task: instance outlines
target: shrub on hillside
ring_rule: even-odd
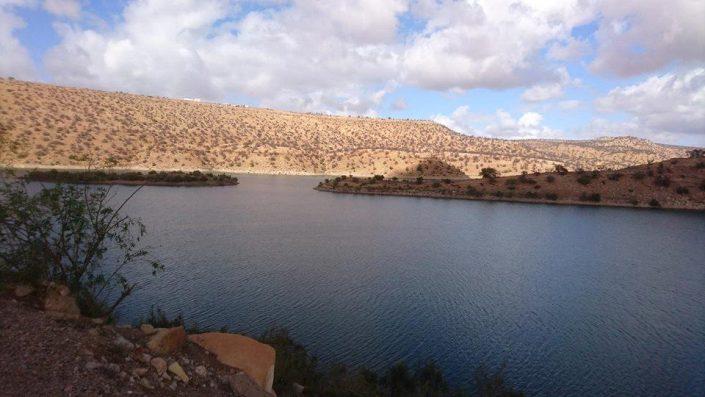
[[[666,175],[660,174],[659,173],[654,180],[654,184],[657,186],[664,187],[669,187],[671,183],[671,182],[670,178]]]
[[[598,193],[591,193],[589,194],[584,192],[580,195],[579,199],[580,201],[589,202],[600,202],[601,200],[601,195]]]
[[[689,194],[689,190],[687,187],[679,186],[676,189],[676,193],[681,195],[685,195]]]
[[[492,168],[482,168],[479,174],[482,178],[489,179],[494,179],[498,177],[499,173],[496,169]]]
[[[587,185],[591,183],[592,179],[590,176],[584,173],[583,172],[576,180],[577,182],[583,185]]]
[[[558,164],[555,165],[555,170],[558,174],[563,175],[567,174],[568,172],[567,168],[562,165]]]
[[[649,206],[654,207],[654,208],[661,207],[660,202],[654,198],[652,198],[649,203]]]

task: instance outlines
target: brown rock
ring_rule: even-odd
[[[54,318],[61,319],[78,319],[80,316],[80,310],[76,302],[74,297],[70,295],[69,290],[66,286],[58,285],[54,283],[50,283],[47,289],[44,301],[44,308],[48,315]]]
[[[180,326],[172,328],[158,328],[156,334],[154,334],[147,343],[147,347],[152,351],[161,354],[166,354],[174,351],[181,347],[186,340],[186,334],[183,326]]]
[[[261,388],[260,385],[251,378],[245,372],[239,372],[230,376],[228,381],[235,397],[272,397],[275,395],[268,392]]]
[[[267,392],[272,392],[272,387],[274,374],[275,354],[275,350],[270,346],[259,342],[251,338],[236,334],[222,333],[204,333],[204,334],[189,335],[189,340],[197,344],[206,350],[216,354],[218,360],[225,365],[242,370],[263,389]]]
[[[157,374],[161,376],[163,374],[164,374],[167,368],[167,364],[165,360],[159,357],[156,357],[151,359],[150,364],[154,367],[157,372]]]

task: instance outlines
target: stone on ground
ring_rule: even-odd
[[[173,362],[170,366],[169,364],[168,370],[175,375],[182,381],[185,383],[188,383],[189,379],[185,372],[178,362]]]
[[[151,364],[155,369],[156,370],[158,375],[160,375],[164,374],[167,368],[167,364],[165,360],[159,357],[156,357],[151,359]]]
[[[46,291],[46,295],[44,301],[44,309],[50,317],[57,319],[76,319],[80,318],[80,310],[74,297],[70,295],[69,289],[65,286],[59,285],[51,282]]]
[[[238,397],[272,397],[275,395],[268,392],[263,389],[251,378],[243,372],[239,372],[229,377],[229,383],[234,395]]]
[[[243,371],[266,392],[272,392],[276,351],[271,346],[259,342],[251,338],[236,334],[222,333],[203,333],[189,336],[189,340],[210,352],[215,354],[220,362],[231,367],[239,369]]]
[[[174,351],[180,348],[186,340],[186,334],[183,326],[177,326],[179,327],[167,328],[158,328],[156,334],[154,334],[147,343],[147,347],[152,351],[161,354],[166,354]]]

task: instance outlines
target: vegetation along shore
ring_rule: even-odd
[[[50,169],[51,170],[31,170],[21,177],[28,181],[63,183],[82,184],[106,184],[129,185],[174,186],[230,186],[238,184],[238,178],[225,174],[204,173],[199,171],[186,172],[180,171],[155,171],[141,172],[137,171],[121,172],[107,170],[94,170],[74,171]]]
[[[342,176],[320,182],[316,189],[320,191],[341,193],[406,196],[534,203],[613,206],[640,208],[658,208],[705,211],[705,160],[702,156],[702,150],[692,150],[690,158],[676,158],[661,162],[629,167],[617,170],[589,171],[577,170],[570,173],[564,166],[556,165],[554,171],[502,177],[495,168],[483,168],[480,172],[481,179],[431,179],[420,175],[413,179],[396,177],[389,178],[379,175],[369,178]]]

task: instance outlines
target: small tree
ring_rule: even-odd
[[[139,244],[147,229],[140,220],[120,213],[125,205],[142,187],[135,190],[114,209],[111,204],[110,188],[96,188],[57,184],[52,187],[43,187],[37,194],[30,194],[24,181],[5,182],[0,188],[0,257],[5,263],[3,271],[11,276],[36,281],[43,279],[64,283],[76,296],[83,312],[88,315],[101,316],[110,316],[119,304],[133,292],[138,284],[127,280],[123,271],[139,264],[148,264],[153,275],[164,268],[159,262],[147,260],[148,250]]]
[[[555,167],[555,170],[558,174],[563,175],[567,174],[568,172],[567,168],[562,165],[558,164],[557,164],[553,167]]]
[[[690,151],[689,150],[688,154],[690,158],[701,158],[705,157],[705,149],[694,149]]]
[[[482,178],[487,179],[494,179],[498,177],[499,173],[496,169],[492,168],[482,168],[479,174]]]

